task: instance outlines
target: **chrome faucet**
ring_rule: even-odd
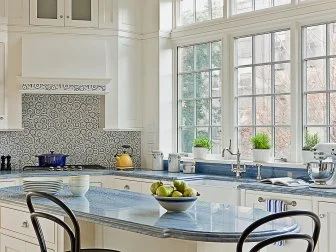
[[[229,148],[224,148],[222,152],[222,157],[225,157],[225,151],[227,151],[232,155],[237,157],[236,168],[232,163],[232,167],[231,171],[236,173],[236,178],[240,178],[242,173],[246,172],[246,167],[245,165],[241,165],[241,161],[240,160],[241,154],[239,150],[239,148],[237,148],[237,153],[233,153],[231,149],[231,140],[230,138],[230,143]]]

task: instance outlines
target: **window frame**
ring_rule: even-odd
[[[221,55],[223,55],[223,41],[220,39],[211,39],[207,41],[198,41],[197,43],[178,45],[176,47],[176,61],[175,59],[176,68],[175,66],[176,71],[175,75],[176,83],[176,112],[176,129],[177,141],[176,145],[177,147],[177,151],[181,150],[182,146],[181,142],[182,130],[183,128],[187,128],[194,129],[194,139],[197,133],[197,128],[208,128],[210,137],[212,140],[212,128],[220,128],[221,134],[223,131],[222,127],[223,113],[221,109],[221,125],[212,125],[212,105],[211,101],[219,99],[220,101],[220,107],[222,110],[222,96],[223,90],[222,73],[222,69],[223,65],[221,56],[221,63],[220,67],[212,68],[212,44],[219,42],[221,43]],[[184,99],[180,97],[180,91],[179,80],[181,75],[190,74],[204,73],[205,72],[209,73],[209,91],[210,97],[201,98],[203,97],[197,98],[195,94],[196,90],[195,88],[194,92],[194,97],[189,99]],[[179,72],[179,63],[180,62],[179,55],[179,48],[191,47],[189,46],[193,46],[194,68],[192,71],[186,72],[185,71]],[[196,53],[194,49],[197,45],[209,44],[209,68],[199,70],[195,70],[196,58]],[[181,102],[186,100],[194,101],[194,108],[195,124],[191,126],[183,126],[181,123]],[[197,109],[196,102],[199,100],[209,100],[209,125],[197,125],[196,119],[197,121],[196,113]],[[219,77],[221,85],[221,96],[211,96],[212,80],[212,73],[215,71],[219,71]],[[194,76],[194,85],[196,76]]]
[[[291,28],[285,28],[283,29],[271,30],[266,32],[249,34],[244,36],[234,37],[234,75],[235,76],[234,83],[234,111],[235,119],[234,123],[235,133],[235,137],[238,147],[239,137],[239,128],[252,128],[252,135],[256,134],[258,128],[262,128],[271,129],[271,133],[273,157],[281,159],[282,158],[290,159],[292,157],[276,157],[275,155],[276,129],[287,128],[291,133],[291,126],[291,115],[289,119],[289,124],[275,124],[276,100],[275,100],[277,96],[288,96],[291,104],[292,91],[291,91],[292,81],[290,77],[290,88],[289,92],[275,92],[275,76],[276,71],[275,66],[279,64],[289,64],[290,76],[292,63],[291,59],[292,55],[290,49],[290,55],[289,59],[276,61],[274,58],[275,54],[274,39],[275,33],[285,31],[289,31],[291,36]],[[271,49],[270,62],[255,63],[255,37],[261,35],[267,35],[270,35],[271,44],[270,45]],[[256,97],[269,97],[271,100],[271,124],[267,125],[257,125],[256,120]],[[255,68],[261,66],[269,66],[271,71],[270,74],[271,93],[256,94],[256,72]],[[238,102],[240,98],[252,98],[252,125],[239,125],[239,104]],[[238,92],[238,69],[251,68],[252,93],[239,95]],[[246,64],[238,65],[238,39],[247,38],[251,36],[251,64]]]
[[[234,48],[234,38],[250,34],[267,33],[267,32],[291,28],[291,80],[292,84],[291,93],[292,110],[291,117],[291,133],[292,139],[291,156],[287,161],[297,163],[301,161],[301,155],[303,140],[303,113],[302,88],[303,77],[302,73],[303,69],[302,62],[302,27],[305,26],[331,22],[335,20],[334,12],[336,9],[333,5],[334,1],[324,0],[320,0],[323,7],[317,6],[317,2],[313,0],[300,3],[303,9],[300,14],[295,12],[296,6],[285,13],[284,11],[279,8],[279,20],[275,20],[273,15],[276,7],[270,9],[258,11],[258,13],[246,13],[232,17],[226,22],[216,22],[196,24],[192,27],[180,27],[172,30],[171,36],[173,43],[174,51],[176,51],[176,47],[211,40],[216,40],[221,38],[223,42],[222,54],[222,120],[225,116],[225,122],[222,123],[222,147],[227,147],[231,138],[233,151],[237,148],[237,143],[235,138],[235,129],[234,116],[232,112],[235,107],[233,104],[233,87],[234,77],[234,54],[232,48]],[[174,86],[176,87],[177,80],[176,79],[177,73],[175,64],[177,59],[175,53],[174,58]],[[176,152],[177,144],[177,135],[173,134],[174,149]],[[174,115],[173,127],[177,129],[177,122]],[[231,26],[228,21],[236,21],[236,26]],[[173,106],[178,101],[174,93],[174,97]],[[316,13],[310,13],[316,8],[318,9]],[[219,157],[210,157],[210,159],[216,159]],[[250,20],[248,24],[243,20]],[[222,160],[221,162],[233,162]],[[282,18],[287,17],[285,21]],[[322,4],[328,3],[326,6]]]
[[[329,51],[330,47],[330,43],[329,39],[330,33],[328,28],[330,24],[336,24],[336,19],[330,21],[314,23],[301,26],[301,33],[302,39],[301,48],[302,80],[301,84],[302,88],[301,97],[302,95],[302,147],[305,143],[305,135],[309,127],[310,128],[324,128],[325,136],[326,139],[319,139],[323,142],[330,142],[331,134],[330,130],[332,126],[336,126],[330,123],[330,96],[332,93],[336,94],[336,90],[331,90],[330,87],[331,84],[330,79],[330,59],[336,59],[336,54],[330,55]],[[307,42],[306,29],[310,27],[318,26],[321,25],[325,25],[326,27],[325,36],[326,34],[326,41],[325,48],[326,52],[324,56],[319,56],[307,57],[306,53],[307,47]],[[307,116],[308,112],[307,99],[308,94],[324,94],[326,99],[326,111],[324,111],[326,118],[326,124],[312,124],[308,125],[308,121]],[[307,62],[316,60],[323,60],[325,63],[325,79],[326,85],[325,89],[308,91],[307,88]]]

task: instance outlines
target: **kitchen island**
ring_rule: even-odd
[[[257,209],[199,201],[185,213],[168,213],[161,207],[152,196],[131,192],[91,187],[85,197],[72,197],[67,188],[58,195],[75,213],[77,217],[81,222],[83,234],[83,246],[95,246],[106,247],[128,252],[137,251],[183,251],[187,252],[196,251],[234,251],[235,245],[242,231],[251,223],[270,213]],[[11,214],[10,208],[27,212],[25,196],[21,187],[0,188],[1,220],[11,216],[3,216],[4,213]],[[250,236],[249,241],[254,242],[278,234],[297,231],[298,227],[291,219],[271,225],[265,225],[255,233]],[[62,217],[63,213],[54,205],[46,200],[36,199],[37,207]],[[55,251],[62,251],[62,242],[67,247],[61,229],[57,227],[57,244]],[[1,226],[1,233],[8,235],[5,227]],[[32,233],[32,227],[28,225]]]

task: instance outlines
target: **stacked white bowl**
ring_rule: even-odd
[[[79,176],[74,176],[70,177],[69,182],[69,186],[71,193],[75,196],[84,196],[89,189],[90,183],[90,176],[88,175],[83,175]]]
[[[23,189],[25,193],[32,192],[42,192],[51,194],[55,194],[62,190],[63,188],[63,181],[61,178],[45,177],[33,177],[29,178],[24,178],[23,181]]]

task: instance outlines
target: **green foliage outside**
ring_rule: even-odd
[[[199,137],[201,138],[195,138],[193,142],[193,146],[195,147],[208,148],[206,149],[211,150],[212,145],[211,141],[207,138],[205,138]]]
[[[253,136],[250,140],[253,146],[253,149],[271,149],[270,137],[266,133],[262,132],[259,132],[261,133],[257,133],[254,137]]]
[[[319,138],[318,133],[313,133],[315,134],[310,133],[307,129],[305,136],[305,146],[304,144],[303,150],[308,150],[308,151],[312,149],[313,149],[314,146],[319,143],[320,139]]]

